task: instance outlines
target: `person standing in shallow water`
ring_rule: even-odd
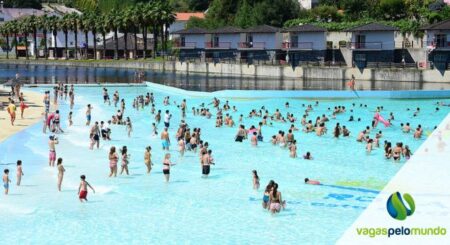
[[[176,165],[172,163],[171,164],[170,157],[171,157],[170,153],[166,153],[163,162],[163,172],[165,179],[166,182],[169,182],[170,176],[170,170],[171,166]]]
[[[152,165],[151,156],[151,147],[149,146],[147,146],[144,154],[144,162],[147,168],[147,174],[150,174],[152,167],[153,163]]]
[[[95,193],[95,191],[93,187],[86,181],[86,177],[85,175],[81,175],[80,177],[81,181],[79,186],[78,193],[80,202],[87,201],[88,187]]]
[[[162,133],[161,131],[161,133],[162,149],[165,150],[169,151],[170,141],[168,130],[167,126]]]
[[[58,191],[61,191],[61,187],[64,175],[65,169],[62,164],[63,160],[62,158],[58,158],[57,162],[58,174],[58,184],[57,182]]]
[[[17,186],[20,186],[22,176],[24,175],[22,168],[22,162],[23,161],[19,160],[17,162],[17,176],[16,174],[17,180]]]
[[[91,110],[93,109],[89,103],[87,106],[86,115],[87,122],[86,120],[86,126],[89,126],[91,122]]]

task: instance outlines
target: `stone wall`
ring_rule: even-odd
[[[40,65],[77,66],[102,67],[122,68],[152,70],[164,72],[197,73],[202,73],[206,75],[220,75],[244,77],[268,77],[280,79],[286,78],[293,79],[311,80],[316,79],[327,80],[329,79],[347,81],[354,75],[357,80],[374,81],[390,81],[409,82],[413,81],[418,82],[441,82],[450,83],[450,70],[441,71],[434,69],[396,68],[382,68],[372,69],[370,68],[362,69],[347,67],[305,67],[299,66],[294,68],[291,66],[279,66],[240,64],[210,63],[195,63],[168,61],[164,62],[120,61],[102,61],[96,62],[92,61],[86,62],[76,61],[26,60],[0,60],[0,63]]]

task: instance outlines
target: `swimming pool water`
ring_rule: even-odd
[[[347,112],[328,122],[329,133],[321,137],[299,131],[295,132],[299,156],[310,150],[315,159],[311,161],[289,158],[289,152],[267,141],[279,130],[288,131],[290,124],[276,122],[263,128],[264,142],[254,149],[249,141],[234,143],[237,128],[216,128],[214,116],[210,119],[193,115],[189,109],[211,101],[211,97],[183,96],[159,90],[155,91],[156,107],[164,112],[167,108],[173,115],[170,129],[172,161],[177,164],[171,170],[170,183],[166,184],[162,173],[163,153],[159,137],[151,137],[151,123],[155,121],[149,106],[143,111],[136,111],[130,106],[134,97],[154,90],[150,88],[137,88],[109,87],[110,97],[115,89],[127,103],[126,115],[133,120],[134,131],[131,138],[127,137],[124,126],[112,126],[112,142],[102,142],[100,150],[88,150],[90,128],[85,126],[85,108],[88,103],[93,105],[93,121],[108,120],[117,109],[103,104],[101,87],[77,87],[73,120],[75,125],[67,129],[66,120],[69,109],[66,101],[60,106],[65,134],[59,136],[60,143],[57,147],[58,157],[63,157],[66,170],[61,193],[56,188],[56,170],[47,166],[47,137],[41,133],[42,123],[36,124],[0,144],[0,163],[7,164],[22,158],[25,175],[19,188],[12,184],[8,198],[0,194],[1,236],[3,240],[16,244],[71,244],[87,242],[91,244],[151,243],[166,244],[202,244],[297,243],[328,244],[336,241],[405,162],[396,163],[384,159],[382,147],[367,155],[364,144],[355,142],[356,135],[371,123],[376,106],[384,106],[382,115],[386,118],[391,111],[395,116],[394,127],[385,128],[380,124],[377,130],[383,130],[383,140],[404,142],[414,151],[425,140],[414,140],[412,134],[403,135],[398,124],[410,121],[412,128],[421,123],[426,134],[445,117],[450,110],[443,107],[435,113],[435,100],[341,99],[319,99],[320,104],[310,114],[309,118],[314,121],[316,117],[325,114],[330,117],[329,107],[340,105],[347,107]],[[207,179],[201,177],[198,153],[187,152],[183,158],[179,157],[174,139],[180,117],[179,109],[174,105],[162,106],[164,96],[170,96],[172,101],[186,98],[188,106],[186,121],[191,128],[202,127],[202,140],[208,141],[216,163]],[[229,112],[237,123],[240,113],[246,116],[251,109],[260,109],[264,104],[271,112],[278,107],[284,116],[288,111],[300,119],[304,109],[301,104],[314,104],[315,99],[230,99],[230,105],[238,107],[238,112]],[[111,145],[118,147],[126,145],[131,153],[130,175],[108,178],[109,170],[107,155]],[[287,209],[273,216],[261,207],[262,194],[267,182],[272,179],[279,183],[279,189],[287,203]],[[85,174],[97,192],[88,195],[89,203],[79,204],[77,192],[80,174]],[[143,152],[147,145],[153,146],[152,159],[155,164],[150,175],[145,174]],[[334,139],[331,134],[336,122],[349,128],[352,137]],[[252,190],[252,169],[257,170],[261,180],[260,191]],[[321,180],[324,186],[313,186],[302,184],[305,177]],[[261,118],[243,118],[246,126],[257,125]],[[1,165],[11,170],[10,178],[15,184],[15,165]],[[421,113],[416,117],[411,116],[416,107],[421,107]],[[351,114],[362,122],[347,122]],[[287,100],[291,105],[289,109],[283,107]],[[161,122],[158,128],[160,133],[163,126]],[[294,125],[301,127],[299,120]]]

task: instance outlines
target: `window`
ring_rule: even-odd
[[[183,37],[185,36],[181,37],[181,47],[185,47],[185,37]]]

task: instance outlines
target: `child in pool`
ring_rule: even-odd
[[[256,170],[254,170],[252,171],[253,175],[253,188],[254,190],[258,190],[260,186],[259,179],[259,177]]]
[[[258,144],[257,136],[257,132],[255,132],[257,131],[253,132],[253,134],[251,138],[251,142],[252,146],[256,147]]]
[[[314,158],[312,157],[310,152],[308,152],[302,157],[306,160],[311,160]]]
[[[24,175],[22,168],[22,162],[23,161],[19,160],[17,162],[17,186],[20,186],[22,176]]]
[[[9,169],[5,169],[4,172],[3,179],[2,177],[3,183],[3,184],[5,191],[5,195],[8,195],[9,191],[9,184],[11,181],[9,178]]]
[[[95,194],[95,191],[93,187],[85,180],[86,178],[85,174],[80,176],[81,181],[79,186],[78,193],[80,202],[87,201],[88,201],[87,198],[88,191],[87,187],[89,187]]]

